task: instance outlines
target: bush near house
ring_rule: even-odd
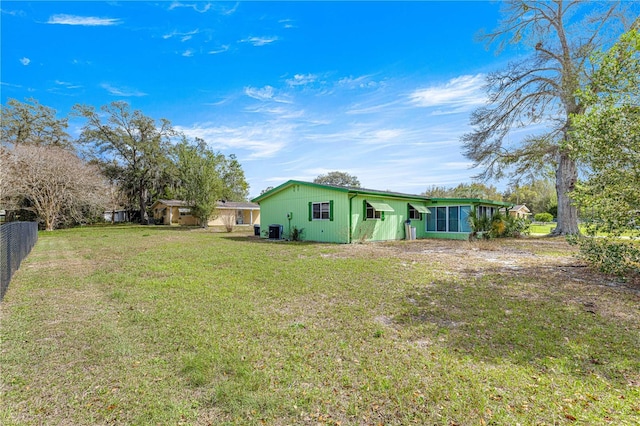
[[[492,216],[478,216],[476,211],[472,211],[469,215],[469,221],[472,231],[469,237],[470,240],[481,238],[485,239],[494,238],[505,238],[510,237],[515,238],[529,234],[530,222],[527,218],[517,218],[513,216],[500,213],[496,213]]]
[[[544,212],[543,213],[539,213],[535,214],[534,219],[537,222],[552,222],[553,220],[553,215],[549,214],[551,213]]]

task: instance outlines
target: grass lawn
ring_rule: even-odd
[[[229,234],[195,229],[132,226],[76,229],[41,233],[37,245],[16,274],[1,305],[0,384],[0,425],[93,424],[278,425],[563,425],[638,425],[640,421],[640,287],[594,273],[572,257],[573,251],[562,239],[547,238],[476,242],[429,240],[347,245],[273,242],[261,241],[250,235],[253,231]]]
[[[543,224],[531,224],[529,228],[530,230],[530,234],[535,235],[546,235],[550,234],[553,229],[555,229],[556,225],[555,223],[547,223]]]

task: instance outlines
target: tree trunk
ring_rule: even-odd
[[[556,172],[556,187],[558,203],[557,218],[557,226],[551,235],[568,235],[579,234],[577,209],[573,204],[569,194],[574,188],[577,178],[577,166],[575,160],[571,158],[567,152],[561,151],[559,154],[558,164]]]
[[[148,214],[146,210],[146,191],[145,189],[141,187],[138,194],[139,196],[140,219],[140,223],[144,225],[148,225],[149,223],[149,218]]]

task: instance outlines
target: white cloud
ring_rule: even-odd
[[[5,82],[1,82],[0,80],[0,85],[15,88],[22,88],[23,86],[21,85],[13,84]]]
[[[193,35],[195,35],[199,33],[199,29],[195,29],[195,30],[187,32],[182,32],[174,31],[170,33],[166,34],[161,37],[164,39],[169,39],[177,36],[180,37],[182,42],[187,41],[191,39]]]
[[[231,15],[236,12],[237,9],[239,5],[239,2],[236,2],[232,8],[228,8],[220,7],[220,10],[221,14],[226,15],[226,16]]]
[[[252,98],[260,100],[269,100],[273,99],[274,93],[274,88],[268,85],[260,89],[261,88],[246,87],[244,91],[246,95]]]
[[[292,103],[292,101],[282,96],[277,96],[275,90],[272,86],[268,85],[261,88],[245,87],[244,91],[245,95],[257,100],[264,101],[270,101],[287,104]]]
[[[245,39],[239,40],[239,42],[252,44],[254,46],[262,46],[267,45],[276,41],[280,39],[276,36],[273,36],[269,37],[266,36],[262,37],[249,37]]]
[[[294,21],[291,19],[283,19],[278,21],[279,23],[283,24],[283,27],[287,29],[294,28],[296,27],[293,24]]]
[[[378,87],[381,83],[371,80],[371,75],[365,75],[358,77],[352,77],[352,76],[341,78],[343,79],[338,80],[337,85],[345,87],[349,89],[356,89],[358,88],[363,89],[370,88],[374,88]]]
[[[77,26],[108,26],[121,24],[119,19],[112,18],[86,17],[73,15],[61,14],[57,14],[53,15],[49,18],[48,24],[76,25]]]
[[[12,16],[26,16],[26,14],[24,11],[20,10],[12,10],[0,9],[0,13],[5,14]]]
[[[351,106],[346,112],[346,114],[367,114],[380,113],[384,112],[390,108],[399,105],[401,101],[392,101],[386,103],[376,104],[371,106],[355,105]]]
[[[195,11],[200,13],[204,13],[210,10],[213,4],[209,3],[201,3],[203,2],[198,3],[188,4],[177,2],[171,2],[173,3],[169,6],[169,10],[172,10],[178,8],[191,8]],[[199,4],[202,5],[199,9]]]
[[[148,95],[143,92],[133,89],[121,87],[116,87],[111,85],[107,83],[102,83],[101,87],[106,90],[112,95],[128,97],[140,97]]]
[[[289,141],[293,140],[294,128],[293,124],[272,121],[238,127],[220,126],[213,123],[197,123],[190,127],[174,126],[174,129],[191,138],[201,138],[217,149],[242,149],[250,152],[248,159],[260,159],[272,157],[286,147]]]
[[[465,75],[449,80],[447,83],[416,90],[409,95],[411,102],[420,107],[461,107],[465,110],[476,106],[482,104],[487,100],[483,90],[484,78],[483,74],[476,75]]]
[[[182,56],[185,57],[192,57],[194,53],[192,49],[188,49],[182,53]]]
[[[61,86],[67,89],[75,89],[82,88],[82,86],[80,85],[76,85],[72,83],[58,80],[55,80],[55,84],[58,86]]]
[[[317,75],[311,74],[295,74],[293,78],[291,79],[286,80],[287,84],[292,87],[297,86],[306,85],[314,83],[317,79]]]
[[[25,57],[24,57],[19,60],[22,64],[22,65],[26,66],[30,64],[31,60],[29,58]]]
[[[267,114],[276,118],[281,119],[296,119],[301,118],[305,116],[305,110],[294,110],[280,106],[270,106],[274,104],[261,104],[260,106],[246,109],[247,112],[262,114]]]
[[[472,162],[446,162],[442,164],[444,165],[446,169],[452,170],[450,169],[462,170],[469,169],[473,167],[474,163]]]
[[[192,9],[196,12],[201,13],[205,13],[211,11],[215,11],[222,15],[227,16],[231,15],[236,12],[239,6],[239,2],[237,2],[231,6],[226,2],[211,2],[195,1],[191,3],[184,3],[177,1],[173,1],[169,6],[168,10],[172,10],[180,8],[188,8]]]
[[[223,45],[219,48],[214,50],[212,50],[207,53],[211,54],[218,54],[223,53],[229,50],[230,46],[228,45]]]

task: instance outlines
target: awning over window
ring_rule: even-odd
[[[385,203],[380,202],[368,201],[366,202],[377,211],[386,212],[392,212],[394,211],[392,207]]]
[[[431,212],[427,207],[420,205],[409,203],[411,207],[412,207],[420,213],[430,214]]]

